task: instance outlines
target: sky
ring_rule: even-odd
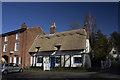
[[[3,2],[2,5],[2,33],[4,33],[16,30],[21,28],[22,23],[25,22],[28,28],[29,27],[41,26],[41,28],[46,32],[44,33],[49,34],[50,32],[50,27],[52,24],[52,22],[55,22],[56,24],[56,32],[61,32],[69,30],[70,24],[72,24],[74,22],[80,22],[83,26],[84,24],[84,20],[85,20],[87,15],[89,12],[95,17],[97,24],[97,29],[99,29],[101,30],[103,34],[107,35],[108,38],[110,36],[108,35],[115,31],[118,31],[118,3],[116,2]]]

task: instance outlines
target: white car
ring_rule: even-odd
[[[16,65],[18,64],[12,63],[3,63],[2,66],[1,70],[2,68],[2,73],[5,74],[9,73],[10,72],[23,72],[24,68],[20,66]]]

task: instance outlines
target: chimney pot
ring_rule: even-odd
[[[54,26],[52,21],[52,26],[50,28],[50,34],[52,34],[56,33],[56,28],[55,23],[54,21]]]
[[[21,28],[27,28],[27,25],[24,23],[22,23]]]
[[[88,33],[88,31],[87,20],[85,20],[84,25],[84,27],[87,33],[87,38],[86,36],[87,40],[89,38]]]

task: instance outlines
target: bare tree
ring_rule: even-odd
[[[76,21],[77,22],[73,22],[72,24],[70,24],[69,30],[73,30],[83,28],[81,23]]]
[[[86,18],[88,26],[88,31],[89,37],[93,32],[95,34],[97,30],[97,23],[95,17],[90,13],[89,12]]]

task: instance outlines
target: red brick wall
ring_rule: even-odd
[[[20,32],[20,37],[17,41],[16,38],[16,34],[8,35],[8,41],[6,42],[4,41],[5,37],[2,37],[2,56],[7,55],[9,57],[8,60],[8,64],[10,62],[10,57],[13,57],[13,59],[15,55],[18,55],[18,58],[22,56],[22,45],[25,43],[21,41],[23,41],[23,37],[22,37],[24,32],[22,32],[21,34]],[[19,42],[19,50],[17,51],[14,51],[14,47],[15,49],[15,43],[18,42]],[[7,52],[3,52],[4,44],[7,44]],[[13,51],[15,52],[12,54],[10,54],[10,51]],[[14,63],[14,58],[13,61]],[[18,61],[19,63],[19,58]]]
[[[26,34],[27,34],[27,38],[25,44],[26,44],[25,48],[26,46],[25,51],[26,49],[25,53],[26,51],[25,56],[25,62],[26,62],[25,66],[29,67],[30,65],[30,57],[31,57],[29,53],[30,52],[28,52],[32,45],[34,41],[38,34],[45,34],[43,30],[42,31],[41,27],[33,27],[35,28],[31,28],[27,29]]]
[[[5,37],[2,37],[2,56],[7,55],[9,58],[8,57],[8,62],[10,62],[10,56],[11,57],[13,57],[13,63],[14,61],[14,55],[18,55],[18,64],[19,62],[19,57],[22,57],[22,62],[21,66],[29,67],[30,65],[30,56],[29,52],[28,52],[34,40],[37,36],[39,34],[45,34],[43,30],[42,31],[41,27],[31,27],[33,28],[28,28],[23,32],[20,33],[20,37],[19,40],[16,40],[16,34],[8,35],[8,41],[6,42],[4,41]],[[14,50],[15,44],[17,42],[19,42],[19,51],[14,51]],[[9,45],[7,47],[7,52],[3,52],[4,43],[5,44]],[[10,51],[13,51],[15,52],[12,54],[10,54]]]

